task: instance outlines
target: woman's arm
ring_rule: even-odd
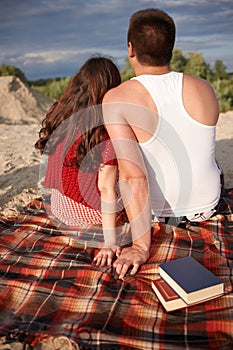
[[[101,165],[98,176],[98,186],[101,196],[101,202],[102,222],[104,238],[105,243],[104,248],[100,250],[94,259],[97,266],[104,266],[107,262],[107,265],[111,265],[113,257],[118,250],[116,232],[116,223],[117,207],[116,202],[117,198],[116,191],[116,182],[118,169],[117,165]]]

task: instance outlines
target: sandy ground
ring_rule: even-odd
[[[34,147],[34,144],[37,139],[39,127],[37,124],[27,125],[14,125],[0,124],[1,131],[0,140],[0,211],[7,213],[13,210],[19,210],[34,198],[39,196],[38,182],[39,178],[39,173],[40,155]]]
[[[40,162],[41,156],[34,148],[34,144],[38,137],[39,124],[33,124],[15,125],[1,124],[0,145],[0,213],[7,214],[19,210],[34,198],[40,196],[40,192],[38,186]],[[217,126],[216,141],[217,139],[216,150],[216,159],[223,169],[225,176],[225,187],[233,187],[233,111],[228,112],[220,115],[219,121]]]
[[[221,166],[223,170],[225,178],[225,188],[233,187],[233,110],[228,112],[220,115],[219,121],[217,125],[216,138],[217,141],[216,146],[216,158],[218,162]]]

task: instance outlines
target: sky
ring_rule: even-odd
[[[73,75],[87,59],[96,54],[111,56],[120,69],[124,66],[127,55],[127,31],[130,16],[136,11],[146,8],[160,8],[173,17],[177,30],[177,35],[175,47],[181,49],[184,54],[194,51],[203,54],[205,61],[213,67],[215,60],[222,60],[228,72],[233,72],[233,0],[159,0],[153,1],[139,0],[16,0],[0,0],[0,64],[14,65],[23,71],[27,79],[32,80],[51,77],[65,77]]]

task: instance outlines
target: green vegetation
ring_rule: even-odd
[[[172,70],[182,72],[202,78],[207,80],[211,83],[219,101],[221,113],[229,110],[233,110],[233,75],[226,72],[226,68],[221,60],[216,60],[213,68],[206,62],[202,54],[197,52],[189,52],[186,56],[181,50],[177,48],[173,50],[173,55],[170,66]],[[16,67],[3,64],[0,67],[0,75],[17,75],[21,80],[40,92],[55,99],[58,99],[68,84],[71,77],[61,78],[57,78],[41,79],[33,81],[28,81],[22,71]],[[125,65],[121,71],[122,82],[134,77],[134,72],[130,64],[128,59],[125,60]]]
[[[30,81],[29,83],[32,88],[40,92],[41,93],[53,98],[57,100],[60,97],[64,90],[67,86],[70,80],[70,76],[65,78],[55,78],[41,79],[34,81]]]
[[[128,57],[125,61],[125,63],[126,63],[124,67],[121,71],[121,77],[122,81],[126,81],[135,76],[134,71],[129,62],[129,61]]]
[[[18,68],[12,65],[8,65],[2,64],[0,67],[0,76],[6,76],[13,75],[18,77],[22,80],[21,81],[27,84],[27,80],[23,72]]]

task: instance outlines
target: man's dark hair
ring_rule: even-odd
[[[176,30],[174,21],[167,13],[159,9],[147,9],[138,11],[131,16],[129,24],[128,35],[128,43],[131,42],[139,62],[144,65],[157,66],[161,66],[169,64],[172,56],[173,46],[174,48]]]

